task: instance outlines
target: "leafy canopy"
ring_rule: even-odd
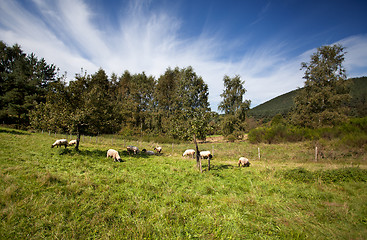
[[[323,46],[317,49],[317,52],[311,55],[311,60],[307,63],[302,63],[302,67],[305,71],[304,79],[306,80],[305,83],[304,88],[300,89],[299,93],[295,98],[295,106],[292,115],[292,120],[295,125],[315,128],[323,126],[333,126],[345,120],[347,116],[348,110],[347,103],[350,98],[349,82],[346,77],[346,72],[343,66],[344,58],[344,48],[340,45],[334,45],[332,46]]]

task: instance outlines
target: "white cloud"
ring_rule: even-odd
[[[346,67],[348,77],[356,77],[367,76],[367,35],[355,35],[357,36],[352,36],[341,40],[337,43],[343,44],[342,45],[347,48],[345,49],[346,53],[345,58],[345,69]]]
[[[180,34],[182,21],[163,9],[153,12],[146,9],[148,2],[134,1],[123,11],[118,23],[101,28],[107,22],[93,11],[98,11],[80,0],[59,0],[54,2],[34,0],[37,10],[37,14],[33,14],[15,1],[4,0],[0,6],[0,35],[7,44],[19,43],[26,53],[34,52],[37,56],[45,58],[48,63],[53,63],[68,73],[68,80],[72,79],[75,73],[79,73],[82,68],[93,74],[101,66],[109,75],[113,72],[119,75],[128,70],[132,73],[144,72],[157,78],[169,67],[183,67],[192,66],[198,75],[202,76],[204,80],[209,86],[209,99],[213,110],[217,110],[217,106],[221,100],[220,95],[223,90],[223,76],[228,75],[232,77],[238,74],[245,80],[245,87],[247,91],[245,98],[251,100],[254,106],[279,95],[303,86],[302,71],[300,71],[300,62],[308,61],[313,49],[295,57],[290,57],[284,49],[288,48],[287,43],[281,43],[270,42],[265,46],[259,46],[255,49],[250,49],[238,60],[223,59],[221,56],[231,55],[238,43],[238,38],[231,42],[226,42],[216,36],[204,34],[193,38],[183,39]],[[347,46],[348,54],[346,60],[347,69],[366,69],[366,36],[355,36],[340,41]]]

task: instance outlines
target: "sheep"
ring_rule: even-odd
[[[58,139],[60,140],[56,140],[52,145],[51,148],[55,147],[55,146],[59,147],[60,145],[60,147],[64,145],[66,149],[68,145],[68,141],[65,139]]]
[[[194,158],[195,152],[195,150],[193,149],[187,149],[183,154],[182,156],[184,157],[187,156],[192,156],[192,158]]]
[[[153,149],[157,151],[157,153],[161,153],[162,149],[162,147],[157,147]]]
[[[128,154],[129,152],[129,156],[132,151],[134,154],[134,155],[138,153],[139,153],[139,151],[138,147],[132,146],[128,146],[127,149]]]
[[[244,157],[240,157],[238,163],[239,168],[242,164],[243,167],[249,167],[250,165],[250,163],[248,159]]]
[[[211,159],[212,157],[211,153],[209,152],[211,151],[201,151],[200,153],[200,157],[206,159],[207,158]]]
[[[122,162],[121,156],[120,158],[118,151],[117,153],[117,151],[113,149],[109,149],[107,152],[107,158],[111,157],[112,158],[113,158],[115,162]]]
[[[68,145],[71,146],[75,145],[77,142],[77,140],[72,140],[70,141],[69,141]]]
[[[142,152],[148,155],[155,155],[155,152],[153,151],[148,151],[145,149],[143,149]]]

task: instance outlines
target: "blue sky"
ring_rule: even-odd
[[[67,80],[71,80],[82,68],[92,74],[102,67],[108,74],[115,73],[120,76],[126,69],[134,74],[144,72],[157,78],[168,68],[192,66],[197,74],[202,77],[209,87],[209,99],[212,110],[216,111],[221,99],[220,95],[223,91],[223,77],[239,75],[245,82],[246,93],[244,98],[252,101],[251,108],[282,94],[303,86],[303,71],[300,70],[301,62],[309,61],[311,55],[320,46],[339,43],[346,47],[345,67],[348,77],[367,76],[367,1],[349,1],[254,0],[216,0],[128,0],[124,1],[88,0],[0,0],[0,39],[10,45],[18,43],[27,54],[32,52],[59,67],[61,72],[67,72]]]

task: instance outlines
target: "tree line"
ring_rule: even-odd
[[[75,75],[74,79],[68,82],[65,76],[52,64],[47,64],[44,59],[38,59],[33,53],[29,55],[24,53],[19,45],[8,46],[0,40],[0,105],[0,122],[7,124],[14,124],[24,128],[28,127],[50,131],[93,135],[107,133],[118,133],[126,135],[148,134],[153,135],[161,135],[186,140],[205,139],[208,134],[221,134],[233,139],[240,138],[254,126],[247,115],[251,101],[244,99],[245,93],[244,82],[238,74],[234,78],[223,76],[224,91],[221,95],[222,100],[218,108],[223,114],[212,112],[208,101],[209,89],[202,77],[197,75],[191,66],[183,68],[169,68],[157,79],[144,73],[133,74],[126,70],[120,76],[113,74],[109,77],[102,68],[93,74],[83,72]],[[311,57],[310,62],[300,64],[305,72],[305,87],[301,89],[295,100],[295,108],[286,116],[286,121],[296,126],[315,128],[323,126],[333,126],[348,118],[349,85],[343,65],[344,57],[344,48],[340,45],[320,47]]]

